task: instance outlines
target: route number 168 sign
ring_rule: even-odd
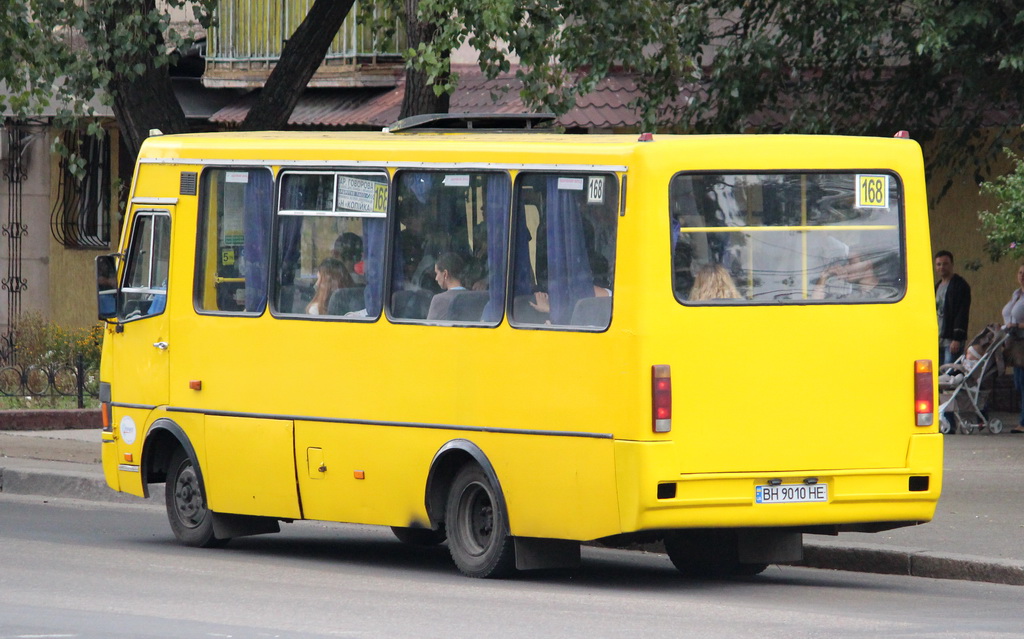
[[[858,174],[856,177],[857,182],[856,201],[856,207],[861,208],[888,208],[889,186],[889,175],[876,175]]]

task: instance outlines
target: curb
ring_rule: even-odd
[[[961,580],[1019,586],[1024,584],[1024,561],[996,559],[976,556],[914,549],[877,546],[842,546],[804,541],[804,560],[784,565],[821,569],[954,580]],[[28,467],[22,468],[4,467],[4,460],[0,458],[0,493],[80,499],[111,503],[145,504],[146,499],[110,490],[101,474],[73,470],[53,470]],[[634,549],[663,553],[661,544],[644,544]]]
[[[0,410],[0,431],[7,430],[36,430],[97,429],[102,428],[102,416],[100,408],[92,409],[24,409]]]
[[[837,546],[804,542],[804,560],[789,565],[805,567],[870,573],[972,581],[1012,585],[1024,585],[1024,561],[992,558],[961,554],[902,548]]]
[[[138,503],[146,501],[142,498],[111,490],[103,477],[75,471],[27,469],[18,469],[4,466],[0,459],[0,493],[16,495],[32,495],[59,498],[85,499],[91,501],[121,503]]]

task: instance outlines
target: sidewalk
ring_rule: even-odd
[[[1004,433],[997,435],[980,434],[946,436],[944,488],[934,520],[928,524],[872,534],[845,533],[837,537],[805,535],[805,565],[819,568],[1024,585],[1024,437]],[[139,498],[114,492],[106,487],[99,462],[101,445],[99,429],[35,431],[0,431],[0,492],[118,502],[139,503]],[[998,415],[1008,427],[1016,422],[1016,415]]]

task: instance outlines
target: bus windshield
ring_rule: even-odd
[[[886,173],[785,173],[767,174],[723,173],[677,174],[670,185],[671,233],[675,298],[684,304],[761,304],[891,302],[902,298],[905,288],[901,224],[901,185],[897,176]]]

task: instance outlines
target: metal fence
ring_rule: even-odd
[[[7,365],[0,368],[0,396],[34,398],[76,397],[78,408],[85,408],[85,398],[98,398],[99,374],[97,369],[86,366],[82,357],[78,355],[75,366],[65,364],[31,365],[24,367],[16,365]]]

